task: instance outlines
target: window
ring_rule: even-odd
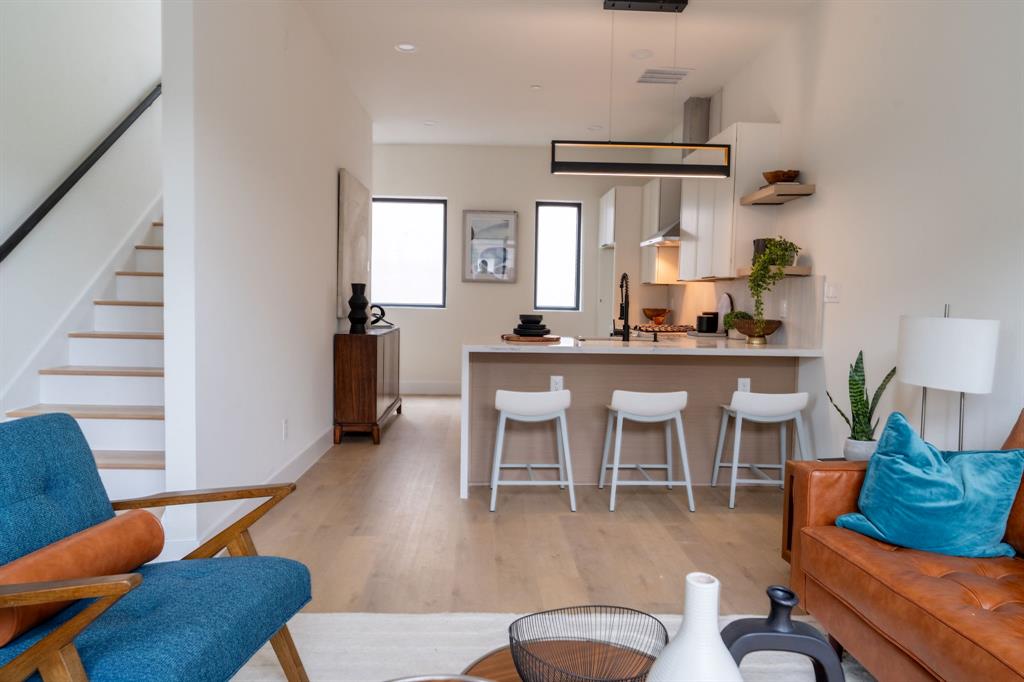
[[[446,247],[447,201],[442,199],[401,199],[373,198],[372,211],[371,291],[374,304],[414,307],[446,307]]]
[[[536,206],[535,275],[535,293],[534,308],[538,310],[580,310],[580,252],[581,230],[581,203],[538,202]]]

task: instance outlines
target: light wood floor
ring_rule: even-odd
[[[324,612],[525,612],[583,603],[625,605],[655,613],[672,613],[681,610],[684,574],[694,570],[708,571],[723,580],[722,613],[765,613],[767,585],[788,582],[788,565],[779,557],[782,494],[775,488],[761,487],[739,490],[736,510],[727,509],[728,487],[696,488],[697,513],[687,512],[683,489],[621,488],[616,513],[608,513],[608,490],[578,487],[578,512],[569,512],[567,494],[555,488],[502,488],[496,513],[488,512],[488,488],[473,487],[468,501],[458,499],[459,405],[456,398],[406,398],[403,413],[386,429],[380,447],[356,436],[347,436],[299,480],[298,490],[252,529],[260,553],[291,557],[306,563],[312,571],[314,600],[306,610]]]

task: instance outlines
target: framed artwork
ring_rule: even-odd
[[[464,215],[464,231],[463,282],[482,282],[515,283],[517,278],[516,259],[517,235],[517,211],[495,211],[465,210]]]
[[[369,283],[370,271],[370,248],[371,196],[369,190],[354,176],[344,169],[339,169],[337,187],[338,214],[337,237],[337,316],[341,320],[348,315],[349,309],[347,301],[352,294],[351,287],[352,283]]]

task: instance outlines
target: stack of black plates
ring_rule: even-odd
[[[520,316],[520,324],[514,329],[513,334],[526,337],[540,337],[548,335],[550,331],[547,327],[542,324],[542,316],[534,314],[524,314]]]

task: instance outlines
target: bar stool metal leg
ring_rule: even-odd
[[[784,472],[787,458],[787,422],[779,422],[780,432],[780,479],[779,486],[783,488],[784,478],[782,472]]]
[[[599,480],[599,488],[603,489],[605,485],[605,480],[612,435],[614,417],[615,415],[614,411],[610,410],[608,412],[606,429]]]
[[[691,512],[695,512],[695,506],[693,497],[690,472],[688,464],[688,455],[685,442],[685,437],[681,415],[677,414],[674,419],[679,443],[680,455],[685,480],[685,484],[688,500],[688,507]]]
[[[735,497],[738,474],[739,455],[741,439],[741,431],[743,419],[741,414],[738,411],[735,415],[733,454],[731,469],[732,474],[730,488],[729,509],[735,508]]]
[[[562,424],[560,420],[556,420],[555,425],[558,462],[559,488],[564,490],[566,486],[565,484],[566,478],[566,467],[565,469],[566,459],[562,435]]]
[[[672,427],[672,422],[665,421],[665,428],[666,454],[666,475],[667,487],[670,491],[674,488],[672,482],[674,480],[673,469]]]
[[[730,414],[728,410],[723,409],[716,451],[711,483],[712,487],[716,486],[722,461],[722,457],[725,439],[727,431]]]
[[[505,412],[501,411],[500,416],[494,452],[491,482],[491,490],[490,511],[495,512],[498,488],[498,484],[505,431],[507,418]]]
[[[797,413],[795,420],[796,421],[797,441],[800,452],[800,459],[805,460],[809,460],[812,458],[808,442],[807,441],[804,423],[802,418],[802,414]]]
[[[617,414],[616,419],[615,430],[614,453],[613,458],[611,492],[609,511],[615,511],[616,496],[619,478],[619,470],[621,458],[621,444],[622,436],[623,418],[621,414]]]
[[[576,499],[575,499],[570,447],[568,439],[568,433],[566,412],[563,410],[558,418],[560,442],[562,451],[564,456],[565,480],[567,481],[570,499],[570,505],[572,513],[576,511]]]

